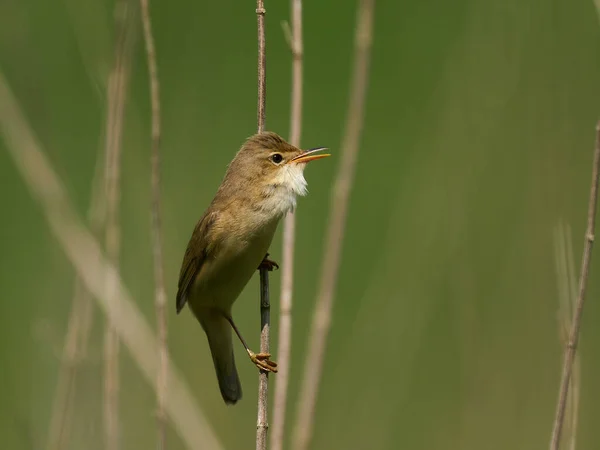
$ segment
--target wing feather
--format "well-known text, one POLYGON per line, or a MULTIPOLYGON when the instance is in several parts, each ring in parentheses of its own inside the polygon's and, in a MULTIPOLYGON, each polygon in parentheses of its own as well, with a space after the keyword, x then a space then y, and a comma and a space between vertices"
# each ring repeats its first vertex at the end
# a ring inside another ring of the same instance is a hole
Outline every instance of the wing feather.
POLYGON ((205 261, 210 250, 208 247, 210 234, 213 230, 216 217, 216 212, 210 212, 203 215, 196 225, 189 242, 184 256, 180 272, 176 302, 176 310, 178 314, 182 310, 186 303, 192 286, 197 275, 201 269, 205 261))

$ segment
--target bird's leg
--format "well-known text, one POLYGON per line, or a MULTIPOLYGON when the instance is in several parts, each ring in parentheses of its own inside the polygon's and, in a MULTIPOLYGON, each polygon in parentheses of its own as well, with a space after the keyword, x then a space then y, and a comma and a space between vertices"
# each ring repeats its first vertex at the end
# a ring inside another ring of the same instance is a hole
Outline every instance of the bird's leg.
POLYGON ((260 369, 270 372, 277 373, 277 363, 269 359, 272 355, 268 353, 259 353, 257 354, 250 350, 244 339, 230 316, 226 315, 226 318, 230 324, 246 350, 252 362, 260 369))
POLYGON ((267 269, 268 271, 272 271, 275 269, 279 269, 279 264, 274 261, 268 258, 269 254, 270 253, 267 253, 260 264, 258 268, 259 270, 263 268, 267 269))

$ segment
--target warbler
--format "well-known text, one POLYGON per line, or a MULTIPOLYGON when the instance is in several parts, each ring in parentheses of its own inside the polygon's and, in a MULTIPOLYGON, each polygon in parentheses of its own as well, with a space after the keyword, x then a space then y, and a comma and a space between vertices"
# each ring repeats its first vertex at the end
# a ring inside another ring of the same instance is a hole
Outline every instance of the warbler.
POLYGON ((176 301, 177 314, 187 304, 199 322, 207 337, 222 398, 228 404, 235 404, 242 396, 242 389, 235 363, 231 330, 235 331, 253 363, 260 369, 277 372, 277 364, 270 359, 271 355, 251 351, 232 318, 232 306, 256 270, 261 266, 272 269, 278 265, 268 258, 268 250, 280 219, 296 207, 296 197, 307 195, 307 183, 304 177, 304 170, 308 162, 331 156, 319 152, 327 148, 319 147, 304 151, 290 144, 274 132, 262 132, 247 139, 231 162, 213 200, 197 223, 187 246, 180 271, 176 301))

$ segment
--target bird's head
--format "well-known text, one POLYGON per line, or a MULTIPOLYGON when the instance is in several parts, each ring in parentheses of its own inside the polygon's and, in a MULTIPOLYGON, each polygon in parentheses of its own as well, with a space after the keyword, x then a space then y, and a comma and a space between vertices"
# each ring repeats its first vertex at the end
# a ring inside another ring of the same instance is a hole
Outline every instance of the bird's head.
POLYGON ((308 163, 331 155, 320 153, 325 147, 314 148, 307 150, 302 150, 290 144, 274 132, 264 132, 252 136, 247 139, 234 159, 229 166, 224 184, 232 182, 237 190, 247 190, 251 198, 266 200, 269 207, 285 211, 295 206, 295 199, 297 195, 304 196, 307 192, 307 184, 303 172, 308 163))

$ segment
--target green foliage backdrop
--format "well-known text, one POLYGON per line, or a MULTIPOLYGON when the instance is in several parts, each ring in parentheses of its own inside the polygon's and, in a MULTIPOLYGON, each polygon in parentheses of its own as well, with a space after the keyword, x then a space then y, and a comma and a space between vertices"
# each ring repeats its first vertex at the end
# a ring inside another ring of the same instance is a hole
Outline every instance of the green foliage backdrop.
MULTIPOLYGON (((600 115, 600 32, 592 0, 568 2, 531 0, 397 2, 381 0, 376 3, 375 35, 365 129, 353 192, 326 364, 319 397, 313 449, 541 449, 549 442, 562 358, 557 321, 558 293, 553 250, 553 229, 561 218, 572 225, 576 263, 580 260, 596 121, 600 115)), ((237 348, 245 399, 232 409, 221 403, 204 334, 187 311, 175 317, 174 298, 180 261, 192 228, 215 192, 226 166, 243 140, 255 130, 256 90, 256 28, 253 2, 201 1, 151 1, 162 93, 163 131, 163 197, 170 350, 226 448, 240 449, 254 446, 257 374, 237 348)), ((95 161, 104 131, 106 77, 111 64, 114 4, 89 0, 4 0, 0 6, 0 65, 81 215, 87 210, 95 161)), ((0 435, 5 449, 38 449, 44 447, 72 293, 73 272, 0 141, 1 252, 0 257, 0 435)), ((306 170, 311 194, 299 202, 297 262, 289 423, 293 421, 308 330, 317 285, 330 190, 339 159, 352 57, 354 2, 305 2, 305 102, 303 146, 328 146, 335 156, 306 170)), ((125 282, 147 318, 154 323, 149 204, 149 104, 145 58, 139 23, 124 137, 122 211, 122 269, 125 282)), ((600 314, 598 257, 593 261, 580 350, 582 369, 579 450, 598 448, 600 314)), ((291 57, 279 22, 289 17, 287 2, 267 1, 267 128, 288 135, 291 57)), ((81 366, 71 449, 103 449, 101 416, 102 314, 96 311, 89 356, 81 366)), ((152 449, 155 438, 154 396, 126 351, 122 352, 122 449, 152 449)), ((235 305, 234 316, 255 348, 258 342, 258 283, 255 278, 235 305)), ((170 428, 169 449, 182 449, 184 445, 170 428)), ((279 236, 270 253, 280 260, 279 236)), ((277 294, 280 276, 274 273, 271 289, 277 294)))

